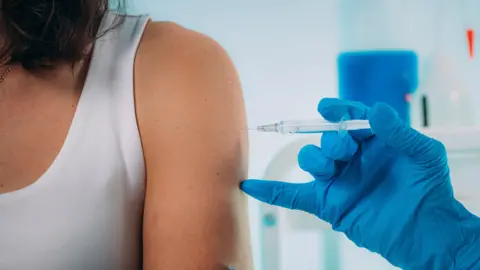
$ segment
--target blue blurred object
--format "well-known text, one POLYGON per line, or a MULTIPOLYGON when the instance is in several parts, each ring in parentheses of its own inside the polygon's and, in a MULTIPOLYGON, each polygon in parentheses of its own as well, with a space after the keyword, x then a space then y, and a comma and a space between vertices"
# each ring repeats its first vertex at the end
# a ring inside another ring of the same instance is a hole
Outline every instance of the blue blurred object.
POLYGON ((340 54, 338 58, 339 96, 341 99, 361 102, 368 106, 372 106, 377 102, 383 102, 394 108, 398 113, 399 117, 410 124, 410 112, 409 95, 415 91, 418 85, 418 59, 416 53, 412 51, 402 50, 386 50, 384 51, 373 51, 345 52, 340 54))
POLYGON ((268 227, 272 227, 276 225, 276 217, 272 214, 268 214, 264 216, 263 221, 264 226, 268 227))
POLYGON ((349 131, 347 135, 334 132, 325 133, 321 139, 321 148, 314 145, 306 145, 298 155, 299 166, 312 175, 314 181, 303 183, 292 183, 251 179, 241 183, 241 189, 252 197, 269 204, 291 209, 301 210, 310 213, 331 224, 333 229, 343 233, 358 246, 380 254, 392 264, 403 269, 422 269, 441 270, 480 269, 480 219, 468 211, 460 202, 455 199, 451 183, 445 147, 439 142, 414 130, 401 120, 391 107, 383 103, 377 104, 371 109, 360 103, 335 99, 325 99, 320 102, 318 110, 325 119, 335 123, 347 115, 350 119, 369 119, 372 130, 349 131))

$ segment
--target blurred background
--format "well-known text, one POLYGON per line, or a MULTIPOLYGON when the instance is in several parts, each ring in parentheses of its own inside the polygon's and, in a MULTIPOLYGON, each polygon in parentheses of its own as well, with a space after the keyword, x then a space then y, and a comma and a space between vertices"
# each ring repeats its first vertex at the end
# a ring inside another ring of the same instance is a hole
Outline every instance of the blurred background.
MULTIPOLYGON (((243 86, 249 124, 253 126, 285 119, 307 119, 319 117, 315 108, 322 97, 341 97, 371 104, 378 101, 386 102, 395 107, 401 116, 414 127, 429 130, 455 130, 459 126, 473 127, 478 124, 479 116, 474 104, 479 100, 480 73, 475 35, 480 26, 480 1, 416 0, 296 0, 130 0, 129 10, 135 13, 148 13, 156 20, 172 21, 211 36, 228 51, 238 69, 243 86)), ((256 270, 378 270, 395 269, 378 256, 356 246, 321 222, 305 214, 271 208, 252 200, 250 204, 250 221, 256 270)), ((308 181, 309 177, 297 167, 296 154, 303 144, 321 142, 318 136, 292 136, 251 133, 250 138, 250 177, 292 181, 308 181)), ((473 183, 467 183, 471 173, 478 173, 480 143, 474 137, 455 133, 442 137, 449 151, 456 194, 474 211, 480 203, 472 189, 473 183), (462 135, 468 136, 462 140, 457 139, 462 135), (471 143, 459 145, 459 141, 471 143)))

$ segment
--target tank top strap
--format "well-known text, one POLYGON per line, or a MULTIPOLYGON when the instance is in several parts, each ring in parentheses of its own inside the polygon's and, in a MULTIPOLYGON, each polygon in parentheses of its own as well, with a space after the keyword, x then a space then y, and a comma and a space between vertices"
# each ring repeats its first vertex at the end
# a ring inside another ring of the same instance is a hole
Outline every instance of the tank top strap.
MULTIPOLYGON (((138 179, 140 173, 144 174, 143 153, 136 118, 134 96, 134 72, 135 56, 145 28, 150 19, 149 15, 124 15, 109 11, 104 18, 99 29, 99 37, 95 44, 86 83, 92 85, 86 85, 82 94, 82 102, 87 103, 92 110, 81 115, 91 120, 98 118, 99 114, 110 114, 108 126, 113 128, 116 138, 111 138, 118 141, 122 156, 127 167, 127 173, 130 179, 138 179)), ((92 127, 91 122, 87 125, 92 127)))

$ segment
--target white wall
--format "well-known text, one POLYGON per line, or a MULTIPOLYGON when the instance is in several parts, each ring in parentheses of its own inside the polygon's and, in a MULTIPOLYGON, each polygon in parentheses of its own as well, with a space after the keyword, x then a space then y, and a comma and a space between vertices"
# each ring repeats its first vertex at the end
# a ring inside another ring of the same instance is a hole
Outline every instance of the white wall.
POLYGON ((138 0, 130 4, 131 10, 150 13, 155 20, 167 20, 174 21, 189 28, 208 34, 222 44, 230 54, 238 69, 244 88, 248 117, 251 125, 280 118, 311 116, 315 114, 317 101, 324 95, 332 96, 336 94, 336 53, 337 47, 336 28, 336 0, 305 0, 301 1, 281 0, 244 0, 240 1, 214 0, 138 0))
MULTIPOLYGON (((243 85, 249 124, 254 125, 284 118, 312 118, 317 116, 316 107, 320 97, 336 96, 337 77, 336 72, 337 38, 337 0, 240 0, 137 0, 130 2, 130 11, 152 14, 153 19, 173 21, 192 29, 200 31, 211 36, 223 45, 229 53, 237 67, 243 85)), ((261 177, 267 161, 277 149, 262 144, 265 140, 273 141, 273 145, 292 139, 283 137, 252 134, 250 139, 252 147, 262 146, 265 155, 250 156, 250 177, 261 177)), ((254 255, 258 270, 260 258, 258 229, 259 225, 258 203, 251 202, 250 207, 254 255)))

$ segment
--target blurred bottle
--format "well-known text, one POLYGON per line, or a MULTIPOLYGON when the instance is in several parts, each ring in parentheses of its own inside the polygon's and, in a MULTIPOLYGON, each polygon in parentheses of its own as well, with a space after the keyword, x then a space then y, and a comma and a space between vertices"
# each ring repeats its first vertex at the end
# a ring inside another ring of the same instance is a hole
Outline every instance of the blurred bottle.
POLYGON ((340 0, 340 30, 339 34, 340 42, 340 53, 338 58, 339 94, 340 98, 362 102, 370 106, 377 102, 385 102, 396 109, 400 117, 410 123, 410 106, 411 96, 418 87, 418 60, 417 51, 426 45, 418 42, 421 38, 422 26, 425 26, 424 19, 420 14, 419 1, 409 0, 398 1, 366 0, 359 1, 353 0, 340 0))

